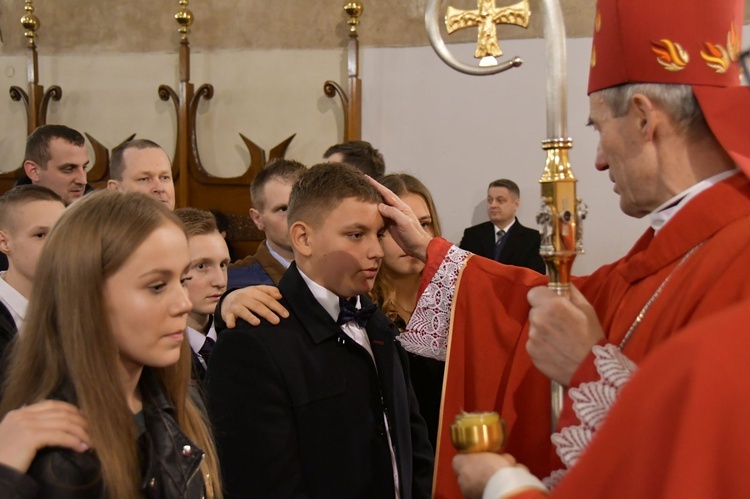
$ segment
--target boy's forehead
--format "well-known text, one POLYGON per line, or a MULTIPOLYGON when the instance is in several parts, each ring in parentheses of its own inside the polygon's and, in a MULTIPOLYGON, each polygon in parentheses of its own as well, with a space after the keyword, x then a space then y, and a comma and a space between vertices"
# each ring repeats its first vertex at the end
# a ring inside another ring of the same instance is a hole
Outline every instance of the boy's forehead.
POLYGON ((23 229, 40 226, 47 226, 51 227, 61 215, 65 208, 64 203, 53 200, 27 200, 27 201, 16 203, 9 207, 8 213, 0 218, 2 220, 0 230, 14 231, 19 229, 23 229))
POLYGON ((335 222, 337 226, 357 225, 377 228, 385 224, 378 208, 378 203, 367 200, 362 200, 355 198, 345 198, 336 205, 329 209, 327 214, 321 213, 324 224, 328 222, 335 222))
POLYGON ((217 231, 203 234, 197 234, 192 236, 188 236, 188 245, 191 250, 196 249, 212 248, 225 249, 228 251, 226 241, 222 235, 217 231))

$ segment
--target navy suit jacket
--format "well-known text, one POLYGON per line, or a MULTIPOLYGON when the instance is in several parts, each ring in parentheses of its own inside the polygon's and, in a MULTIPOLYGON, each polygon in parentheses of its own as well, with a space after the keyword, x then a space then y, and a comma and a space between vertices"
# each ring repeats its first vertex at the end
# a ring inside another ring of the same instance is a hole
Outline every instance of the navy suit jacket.
POLYGON ((387 413, 400 478, 400 494, 403 499, 430 498, 433 466, 433 453, 411 384, 405 352, 396 341, 396 327, 381 311, 375 313, 366 327, 375 362, 367 351, 348 337, 315 298, 293 263, 279 283, 283 304, 291 314, 277 326, 264 322, 255 328, 241 321, 236 328, 222 331, 210 357, 206 386, 209 411, 214 428, 227 498, 268 497, 279 498, 365 498, 382 499, 394 496, 393 474, 383 414, 387 413))
MULTIPOLYGON (((517 218, 505 236, 505 241, 498 261, 505 264, 529 268, 543 274, 546 273, 546 266, 539 253, 541 240, 539 232, 521 225, 517 218)), ((460 248, 490 259, 494 259, 495 237, 496 229, 492 222, 488 221, 465 229, 464 234, 460 243, 460 248)))

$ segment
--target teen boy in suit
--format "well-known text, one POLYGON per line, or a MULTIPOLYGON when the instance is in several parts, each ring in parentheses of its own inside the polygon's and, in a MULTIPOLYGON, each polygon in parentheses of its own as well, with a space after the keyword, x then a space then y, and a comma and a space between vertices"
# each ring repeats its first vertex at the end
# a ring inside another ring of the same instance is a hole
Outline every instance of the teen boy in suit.
POLYGON ((175 209, 175 213, 182 222, 188 238, 190 265, 186 276, 185 285, 193 308, 188 316, 187 338, 190 343, 193 356, 193 378, 200 381, 204 379, 209 358, 217 337, 217 332, 213 325, 213 312, 222 294, 227 290, 227 269, 230 259, 226 242, 218 230, 215 217, 211 212, 192 208, 175 209))
POLYGON ((306 171, 291 192, 288 217, 295 260, 280 282, 281 302, 291 314, 276 326, 265 321, 253 328, 243 321, 221 333, 211 356, 207 380, 208 404, 220 456, 225 487, 229 498, 261 497, 358 498, 429 498, 432 479, 432 449, 412 390, 404 350, 395 342, 396 330, 390 320, 365 297, 373 285, 383 254, 379 239, 385 229, 378 208, 381 198, 359 171, 341 164, 323 164, 306 171))

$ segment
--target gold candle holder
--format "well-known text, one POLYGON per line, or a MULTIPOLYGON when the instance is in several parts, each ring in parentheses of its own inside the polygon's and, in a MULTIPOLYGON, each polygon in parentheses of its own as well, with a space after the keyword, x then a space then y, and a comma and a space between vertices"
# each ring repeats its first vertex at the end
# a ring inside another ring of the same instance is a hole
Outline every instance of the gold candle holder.
POLYGON ((456 415, 454 423, 450 427, 452 443, 457 450, 462 453, 495 452, 499 451, 505 443, 506 437, 506 428, 505 423, 496 412, 478 412, 476 413, 461 413, 456 415))

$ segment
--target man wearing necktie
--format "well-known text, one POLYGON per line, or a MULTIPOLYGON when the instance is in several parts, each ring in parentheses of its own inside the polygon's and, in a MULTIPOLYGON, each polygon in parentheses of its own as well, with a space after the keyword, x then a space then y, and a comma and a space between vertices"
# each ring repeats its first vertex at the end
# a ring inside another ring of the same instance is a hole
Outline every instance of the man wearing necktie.
POLYGON ((546 267, 543 260, 539 254, 540 246, 540 236, 538 231, 521 225, 516 217, 516 213, 520 205, 520 190, 516 183, 507 179, 500 179, 490 182, 487 193, 487 209, 489 221, 470 227, 465 230, 460 244, 460 248, 505 264, 529 268, 543 274, 546 273, 546 267))
POLYGON ((379 239, 385 228, 377 207, 382 199, 358 171, 341 163, 312 166, 292 189, 288 214, 294 261, 280 281, 281 303, 290 313, 275 326, 263 320, 256 328, 241 320, 235 328, 222 331, 213 350, 206 385, 209 411, 215 430, 227 498, 265 497, 284 498, 429 498, 431 493, 433 454, 410 381, 406 355, 396 340, 396 326, 365 297, 373 284, 383 256, 379 239))

